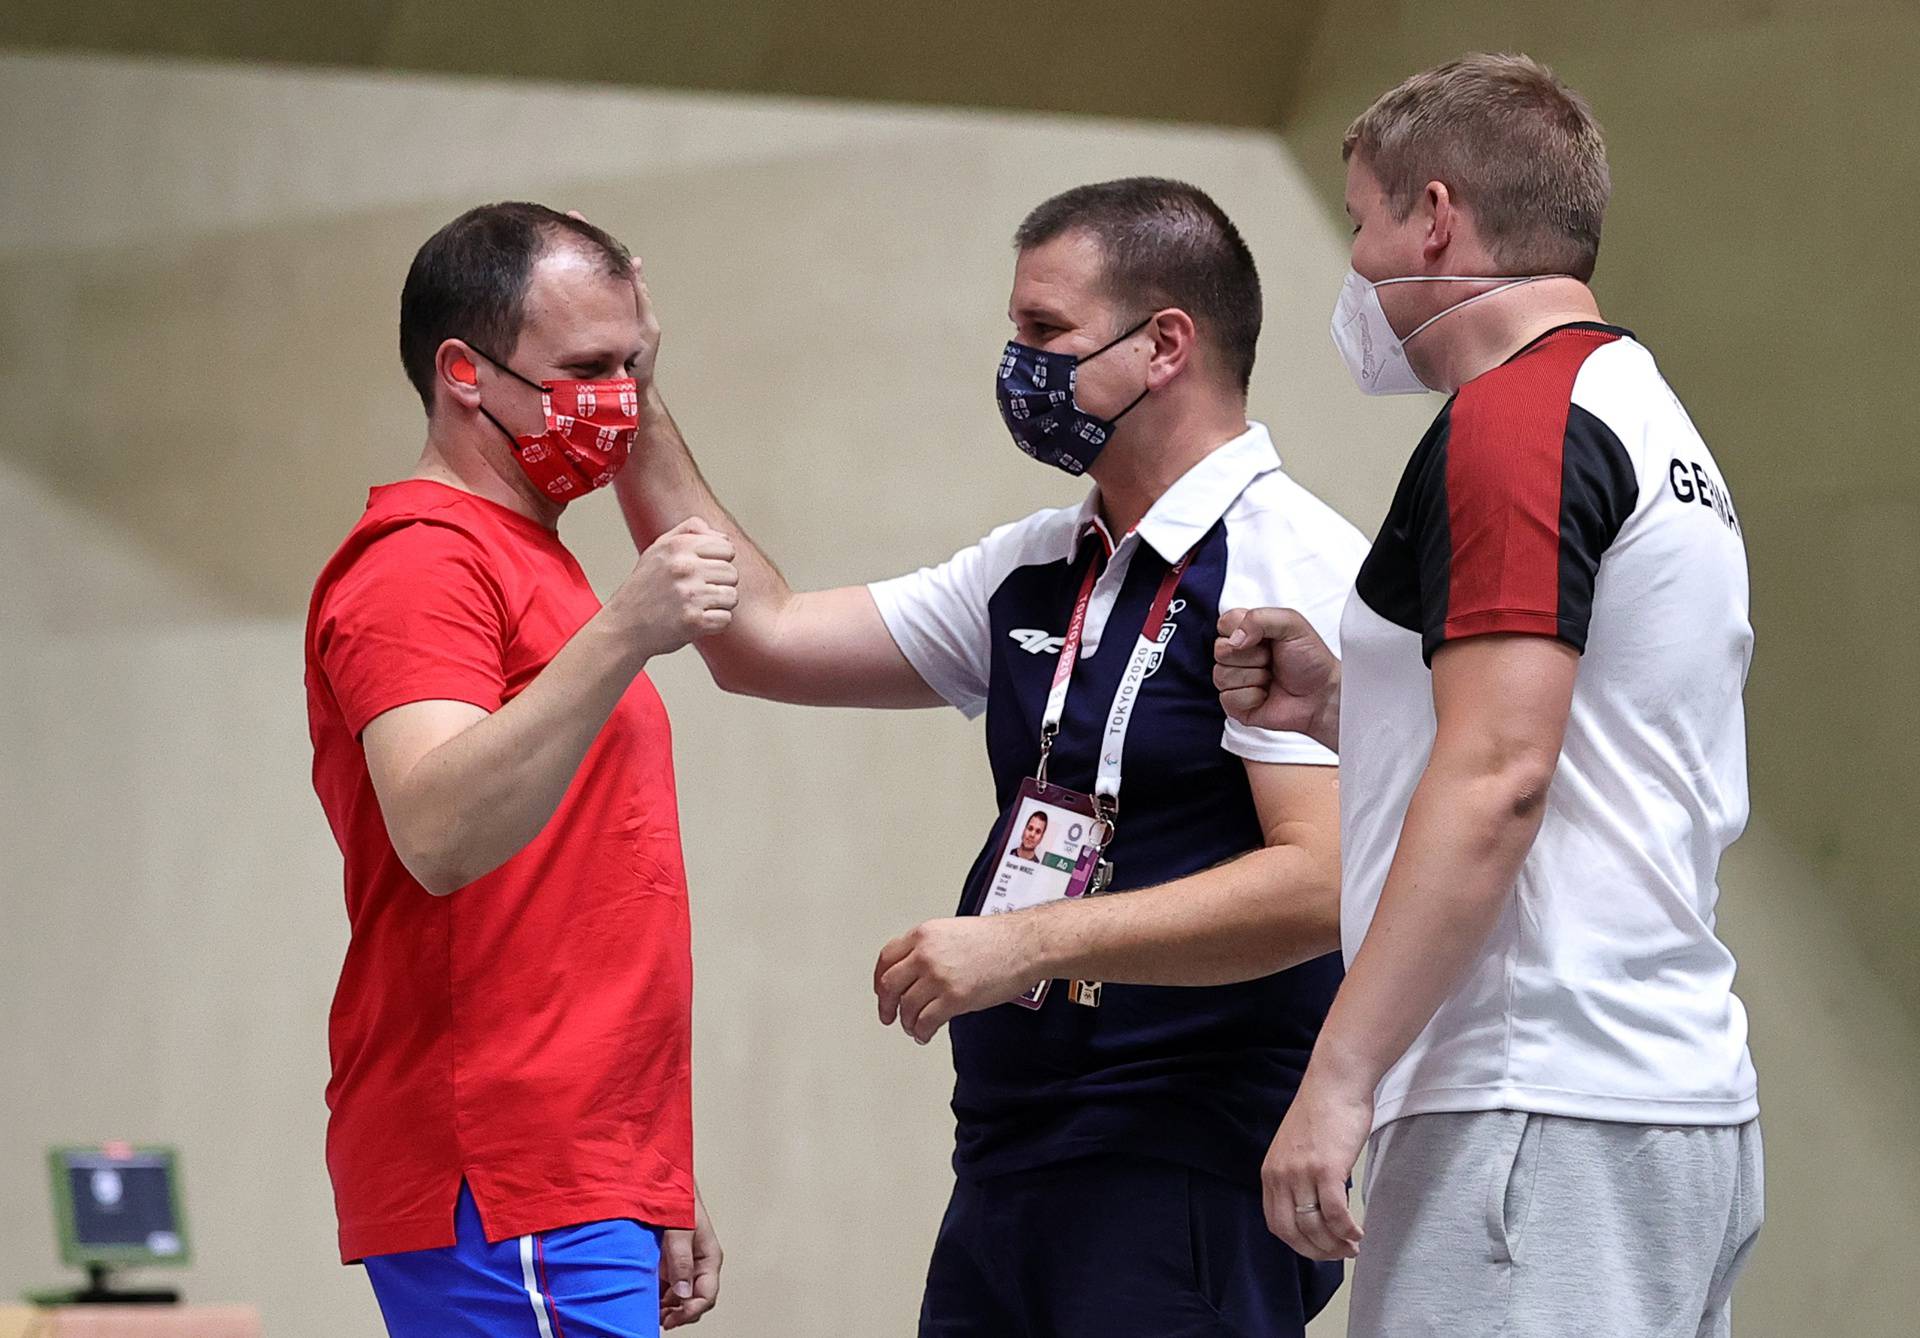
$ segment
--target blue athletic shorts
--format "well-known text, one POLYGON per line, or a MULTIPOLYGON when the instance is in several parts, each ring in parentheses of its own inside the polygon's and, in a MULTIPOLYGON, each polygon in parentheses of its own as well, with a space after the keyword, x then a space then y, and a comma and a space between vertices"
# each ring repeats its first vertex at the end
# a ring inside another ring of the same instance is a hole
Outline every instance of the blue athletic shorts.
POLYGON ((488 1243, 471 1193, 463 1183, 456 1208, 457 1243, 451 1247, 369 1257, 363 1261, 391 1338, 656 1338, 659 1333, 659 1277, 661 1234, 657 1229, 629 1220, 602 1221, 488 1243))

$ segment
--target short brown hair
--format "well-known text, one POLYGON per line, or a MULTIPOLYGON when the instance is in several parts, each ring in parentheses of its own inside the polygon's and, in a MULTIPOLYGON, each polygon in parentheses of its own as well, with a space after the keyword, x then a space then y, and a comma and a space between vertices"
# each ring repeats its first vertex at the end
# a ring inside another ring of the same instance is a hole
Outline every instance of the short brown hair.
POLYGON ((1103 258, 1104 287, 1113 298, 1142 316, 1162 307, 1179 307, 1193 318, 1202 338, 1209 339, 1225 358, 1227 370, 1243 395, 1249 386, 1262 319, 1262 290, 1252 254, 1232 221, 1204 191, 1187 183, 1152 177, 1137 177, 1079 186, 1052 197, 1033 209, 1015 232, 1015 245, 1022 252, 1076 230, 1093 236, 1103 258))
POLYGON ((611 278, 627 276, 632 261, 625 247, 598 226, 530 202, 502 202, 470 209, 436 232, 416 253, 402 289, 399 340, 403 367, 430 415, 434 408, 435 357, 446 338, 461 338, 492 359, 511 359, 524 323, 526 294, 535 264, 560 246, 575 246, 596 260, 611 278))
POLYGON ((1430 181, 1440 181, 1473 216, 1492 255, 1513 274, 1566 273, 1585 281, 1592 278, 1611 184, 1603 135, 1588 103, 1539 62, 1520 54, 1472 54, 1413 76, 1379 98, 1346 131, 1342 158, 1359 155, 1380 183, 1396 218, 1405 219, 1430 181))

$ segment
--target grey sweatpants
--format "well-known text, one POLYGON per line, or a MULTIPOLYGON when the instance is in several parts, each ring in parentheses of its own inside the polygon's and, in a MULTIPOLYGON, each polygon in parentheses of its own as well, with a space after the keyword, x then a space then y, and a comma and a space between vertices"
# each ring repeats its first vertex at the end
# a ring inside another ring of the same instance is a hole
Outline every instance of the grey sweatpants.
POLYGON ((1384 1126, 1372 1139, 1364 1186, 1364 1233, 1350 1292, 1349 1338, 1724 1338, 1731 1333, 1730 1292, 1760 1229, 1763 1213, 1761 1137, 1757 1120, 1737 1126, 1652 1126, 1492 1111, 1413 1115, 1384 1126))

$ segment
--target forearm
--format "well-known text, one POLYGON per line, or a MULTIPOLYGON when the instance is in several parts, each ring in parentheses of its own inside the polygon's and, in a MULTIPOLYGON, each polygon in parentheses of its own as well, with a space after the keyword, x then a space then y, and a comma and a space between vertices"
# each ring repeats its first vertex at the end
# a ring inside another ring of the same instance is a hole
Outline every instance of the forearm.
POLYGON ((1231 862, 1155 887, 1046 905, 1022 912, 1040 976, 1158 985, 1217 985, 1258 978, 1320 956, 1339 947, 1338 880, 1334 862, 1302 846, 1282 845, 1263 848, 1231 862))
POLYGON ((1544 815, 1545 785, 1505 771, 1452 767, 1437 759, 1428 768, 1413 796, 1377 911, 1320 1034, 1310 1067, 1356 1089, 1370 1091, 1408 1048, 1468 972, 1502 913, 1544 815))
POLYGON ((790 611, 794 593, 783 576, 716 497, 698 467, 655 385, 647 387, 633 459, 616 477, 616 493, 637 549, 644 550, 658 535, 692 515, 727 533, 735 544, 740 598, 729 633, 700 643, 698 648, 718 681, 732 691, 755 692, 780 637, 780 622, 790 611))
POLYGON ((407 864, 429 891, 444 895, 492 871, 527 847, 551 819, 613 709, 645 662, 645 655, 598 616, 586 623, 520 695, 421 757, 382 801, 407 864))
POLYGON ((1340 749, 1341 676, 1337 661, 1324 701, 1315 716, 1313 724, 1307 732, 1309 737, 1337 755, 1340 749))

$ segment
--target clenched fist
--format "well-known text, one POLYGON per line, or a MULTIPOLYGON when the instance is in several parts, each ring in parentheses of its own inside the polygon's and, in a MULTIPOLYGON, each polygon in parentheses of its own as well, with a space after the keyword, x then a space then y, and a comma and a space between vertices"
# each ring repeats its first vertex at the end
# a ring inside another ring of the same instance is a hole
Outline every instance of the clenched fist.
POLYGON ((649 657, 666 654, 703 637, 724 631, 730 624, 738 598, 738 573, 734 564, 735 546, 727 535, 694 516, 661 535, 640 557, 634 569, 609 600, 607 608, 649 657))
POLYGON ((1304 617, 1289 608, 1232 609, 1221 616, 1215 650, 1214 678, 1223 709, 1230 718, 1254 727, 1305 734, 1333 750, 1338 751, 1340 662, 1304 617))

